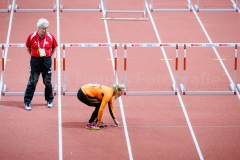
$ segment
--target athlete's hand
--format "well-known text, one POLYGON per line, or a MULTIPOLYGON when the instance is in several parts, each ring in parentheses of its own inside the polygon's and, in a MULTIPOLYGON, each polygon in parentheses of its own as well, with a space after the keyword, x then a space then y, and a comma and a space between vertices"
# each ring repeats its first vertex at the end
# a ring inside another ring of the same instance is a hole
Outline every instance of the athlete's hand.
POLYGON ((116 120, 118 119, 114 119, 114 124, 115 122, 116 126, 119 126, 120 124, 121 123, 116 120))

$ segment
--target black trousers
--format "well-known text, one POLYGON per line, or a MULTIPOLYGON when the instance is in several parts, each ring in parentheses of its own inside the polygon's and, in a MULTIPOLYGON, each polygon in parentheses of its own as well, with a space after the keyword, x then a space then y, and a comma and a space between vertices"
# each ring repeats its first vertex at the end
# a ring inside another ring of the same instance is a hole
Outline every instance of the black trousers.
POLYGON ((52 61, 51 57, 35 57, 31 56, 30 63, 30 74, 29 79, 25 93, 24 98, 24 103, 31 103, 38 81, 41 72, 42 74, 42 76, 43 82, 45 86, 45 92, 44 90, 45 96, 45 100, 48 101, 53 100, 54 98, 52 90, 52 86, 51 81, 52 70, 51 65, 52 67, 52 61))
POLYGON ((99 105, 95 105, 91 104, 87 101, 86 101, 84 97, 84 92, 83 94, 81 87, 78 91, 77 96, 80 101, 85 104, 91 107, 95 107, 95 109, 92 114, 89 120, 89 123, 93 122, 97 117, 98 116, 98 112, 100 107, 100 103, 99 105))

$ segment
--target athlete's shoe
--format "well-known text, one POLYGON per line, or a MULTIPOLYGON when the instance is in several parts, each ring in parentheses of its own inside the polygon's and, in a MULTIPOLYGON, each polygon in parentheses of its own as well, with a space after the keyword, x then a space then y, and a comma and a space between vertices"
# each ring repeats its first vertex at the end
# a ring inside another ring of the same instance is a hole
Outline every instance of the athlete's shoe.
POLYGON ((29 103, 25 103, 24 106, 26 110, 30 111, 31 109, 31 107, 29 103))
POLYGON ((54 105, 53 104, 52 100, 51 100, 47 102, 47 107, 50 108, 54 105))
POLYGON ((93 130, 99 130, 99 127, 93 122, 91 123, 87 123, 86 128, 86 129, 93 130))
POLYGON ((94 121, 94 124, 100 128, 105 128, 107 126, 103 121, 99 121, 99 122, 98 124, 98 120, 97 117, 94 121))

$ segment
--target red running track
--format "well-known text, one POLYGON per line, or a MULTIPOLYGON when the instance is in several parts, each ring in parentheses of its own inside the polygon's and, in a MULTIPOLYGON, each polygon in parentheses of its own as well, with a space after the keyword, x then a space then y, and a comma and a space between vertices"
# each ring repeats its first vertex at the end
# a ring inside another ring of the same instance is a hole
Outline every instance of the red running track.
MULTIPOLYGON (((96 131, 85 130, 85 125, 91 113, 92 109, 80 103, 75 96, 61 96, 61 104, 58 104, 58 96, 54 100, 54 108, 47 109, 43 96, 35 96, 32 102, 32 111, 28 112, 23 109, 23 96, 5 96, 1 98, 0 107, 1 127, 0 134, 1 138, 0 142, 1 150, 0 159, 59 159, 58 106, 62 105, 62 151, 63 159, 183 159, 237 159, 240 155, 239 149, 240 145, 238 136, 240 125, 239 113, 240 109, 239 97, 232 95, 173 95, 163 96, 124 96, 115 102, 117 118, 122 122, 126 122, 127 127, 110 127, 96 131), (123 107, 125 118, 123 119, 121 107, 123 107), (125 134, 126 129, 128 134, 127 139, 125 134)), ((199 22, 194 12, 184 12, 180 13, 168 12, 150 12, 148 21, 102 21, 102 13, 66 13, 62 12, 59 17, 60 25, 60 43, 121 43, 159 43, 159 37, 162 43, 209 43, 208 35, 213 43, 239 43, 240 13, 226 13, 198 12, 199 22), (106 27, 108 29, 109 39, 106 33, 106 27), (204 29, 200 26, 200 21, 203 25, 204 29), (154 30, 155 25, 158 35, 154 30)), ((164 51, 158 48, 129 48, 127 60, 127 90, 132 91, 146 91, 171 90, 172 80, 170 75, 175 73, 175 48, 164 48, 164 51), (166 53, 170 70, 163 59, 166 53)), ((66 67, 67 91, 76 92, 83 84, 91 82, 112 85, 114 79, 113 68, 111 60, 111 53, 108 48, 66 48, 66 67)), ((212 48, 187 48, 187 90, 229 90, 229 80, 212 48)), ((24 48, 10 48, 8 51, 5 81, 7 85, 7 91, 24 91, 27 83, 29 64, 29 56, 24 48)), ((47 18, 50 22, 49 31, 58 37, 57 32, 57 18, 56 13, 21 13, 15 12, 13 16, 12 24, 10 31, 9 43, 24 43, 28 34, 36 30, 36 21, 42 17, 47 18)), ((234 48, 217 48, 217 52, 223 60, 224 65, 233 79, 234 48)), ((143 5, 141 0, 134 0, 130 2, 125 0, 120 3, 108 1, 108 9, 117 9, 142 9, 143 5)), ((0 29, 0 44, 7 42, 10 13, 0 13, 0 29)), ((98 8, 99 1, 81 2, 72 0, 67 2, 62 1, 65 8, 85 7, 98 8)), ((123 47, 118 47, 118 81, 123 84, 123 73, 123 47)), ((19 8, 35 7, 44 8, 51 8, 52 4, 45 0, 38 7, 31 5, 38 2, 25 0, 18 3, 19 8)), ((154 1, 154 5, 160 8, 162 3, 166 7, 186 7, 187 1, 172 1, 165 2, 163 0, 158 2, 154 1)), ((179 84, 183 82, 183 48, 179 47, 179 84)), ((109 13, 108 17, 142 17, 138 14, 125 14, 109 13)), ((108 123, 113 124, 107 110, 104 114, 104 121, 108 123)), ((219 5, 200 1, 202 7, 214 6, 219 5)), ((232 5, 228 0, 223 0, 219 7, 232 5)), ((40 78, 37 91, 43 91, 43 86, 40 78)), ((238 73, 237 77, 238 83, 240 78, 238 73)), ((60 69, 57 76, 60 76, 60 69)))

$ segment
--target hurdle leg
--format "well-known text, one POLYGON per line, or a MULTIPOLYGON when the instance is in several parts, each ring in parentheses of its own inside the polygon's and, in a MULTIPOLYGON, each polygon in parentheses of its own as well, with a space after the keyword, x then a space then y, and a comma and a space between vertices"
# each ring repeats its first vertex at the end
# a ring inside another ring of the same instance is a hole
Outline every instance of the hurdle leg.
POLYGON ((62 13, 63 6, 62 1, 63 0, 59 0, 59 8, 62 13))
POLYGON ((147 3, 146 0, 144 0, 143 5, 144 10, 143 11, 143 17, 146 18, 147 18, 146 11, 146 7, 147 3))
POLYGON ((239 0, 236 0, 236 4, 235 2, 236 8, 236 13, 238 11, 240 14, 240 7, 239 0))
POLYGON ((66 75, 65 70, 65 54, 66 56, 65 49, 65 45, 63 45, 63 85, 62 89, 63 95, 65 95, 66 89, 66 76, 65 73, 66 75))
POLYGON ((114 60, 114 71, 115 69, 114 78, 114 84, 118 83, 117 82, 117 45, 115 45, 115 49, 114 60))
POLYGON ((127 47, 125 43, 124 48, 124 85, 125 91, 127 87, 126 84, 126 78, 127 74, 126 76, 127 72, 126 74, 127 62, 127 47))
POLYGON ((100 12, 102 12, 102 9, 101 0, 100 1, 99 6, 100 12))
POLYGON ((103 18, 106 18, 106 0, 100 0, 100 12, 103 12, 103 18))
POLYGON ((199 0, 197 0, 197 4, 194 5, 195 8, 198 13, 199 11, 199 0))
POLYGON ((235 52, 234 67, 234 83, 229 85, 231 86, 230 87, 231 89, 234 93, 234 95, 236 95, 237 87, 236 81, 237 75, 237 43, 235 46, 235 52))
POLYGON ((9 13, 12 8, 12 5, 10 5, 9 0, 8 1, 8 11, 9 13))
POLYGON ((153 0, 151 0, 151 3, 149 5, 149 9, 152 13, 153 11, 153 0))
POLYGON ((174 86, 173 89, 175 93, 176 96, 177 94, 178 80, 178 44, 176 44, 176 57, 175 70, 175 84, 172 85, 174 86))
POLYGON ((53 6, 54 12, 57 8, 56 3, 56 0, 53 0, 53 6))
POLYGON ((3 97, 5 94, 5 87, 4 80, 5 74, 4 76, 5 72, 5 61, 4 63, 5 59, 4 57, 5 55, 5 49, 3 43, 2 45, 2 78, 1 76, 2 80, 2 84, 1 88, 2 86, 1 90, 3 97))
POLYGON ((55 96, 56 96, 57 86, 57 82, 56 69, 56 51, 54 54, 54 62, 53 67, 54 65, 53 69, 54 67, 54 87, 53 91, 55 96))
POLYGON ((184 69, 183 74, 183 84, 180 84, 180 87, 183 95, 185 95, 186 88, 185 90, 186 82, 186 44, 184 44, 184 62, 183 71, 184 69))
POLYGON ((7 2, 7 9, 0 9, 0 13, 3 13, 10 12, 11 8, 11 5, 9 5, 9 0, 7 2))

